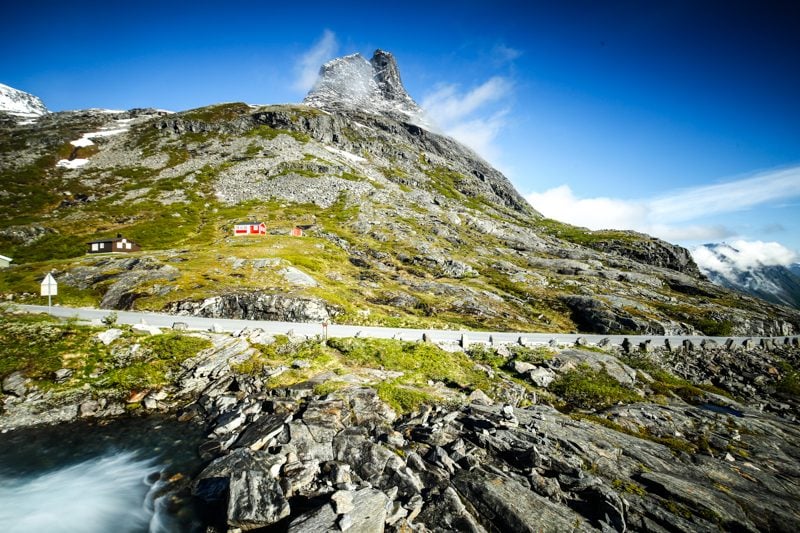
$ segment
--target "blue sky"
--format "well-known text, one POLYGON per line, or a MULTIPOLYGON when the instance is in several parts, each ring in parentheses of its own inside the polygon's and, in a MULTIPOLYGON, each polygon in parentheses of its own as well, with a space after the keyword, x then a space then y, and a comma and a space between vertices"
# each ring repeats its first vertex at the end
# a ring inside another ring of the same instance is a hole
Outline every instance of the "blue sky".
POLYGON ((591 227, 622 227, 650 232, 685 245, 721 240, 774 241, 786 246, 788 262, 800 248, 800 33, 800 2, 677 1, 661 2, 621 1, 505 2, 285 3, 276 6, 266 2, 38 2, 34 0, 4 6, 0 82, 39 95, 50 109, 155 107, 182 110, 228 100, 258 103, 300 102, 320 62, 333 56, 382 48, 396 54, 408 92, 428 110, 443 130, 469 144, 506 173, 535 206, 549 216, 591 227))

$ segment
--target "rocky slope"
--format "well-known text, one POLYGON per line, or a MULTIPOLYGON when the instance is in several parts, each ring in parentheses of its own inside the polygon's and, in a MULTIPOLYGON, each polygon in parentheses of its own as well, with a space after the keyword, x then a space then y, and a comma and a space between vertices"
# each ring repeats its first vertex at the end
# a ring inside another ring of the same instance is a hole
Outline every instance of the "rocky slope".
POLYGON ((34 350, 47 350, 52 343, 70 342, 72 354, 55 373, 45 369, 17 371, 3 379, 0 427, 5 431, 36 423, 102 418, 126 413, 174 413, 181 421, 203 425, 208 436, 197 450, 205 466, 191 479, 178 475, 162 480, 172 506, 193 498, 201 502, 206 531, 252 530, 311 531, 796 531, 800 523, 796 508, 800 501, 799 438, 797 423, 799 349, 796 341, 762 346, 686 346, 670 350, 646 346, 629 351, 589 346, 524 347, 519 345, 471 346, 466 352, 450 346, 361 339, 273 338, 258 330, 243 330, 231 336, 196 332, 178 336, 142 325, 139 331, 51 324, 8 314, 0 328, 0 350, 16 352, 15 338, 37 330, 36 340, 17 363, 22 368, 34 350), (142 366, 158 360, 169 361, 168 379, 130 381, 142 366), (205 343, 199 352, 174 350, 192 340, 205 343))
POLYGON ((113 308, 174 309, 223 317, 226 313, 294 320, 331 320, 364 324, 555 331, 685 333, 756 335, 785 335, 800 330, 799 313, 719 288, 701 276, 685 250, 639 233, 608 231, 594 232, 545 219, 527 204, 508 179, 467 148, 410 120, 418 108, 403 88, 393 56, 379 50, 372 59, 345 57, 327 64, 306 105, 253 107, 245 104, 223 104, 173 114, 152 110, 109 112, 94 110, 47 114, 32 124, 0 124, 0 253, 14 258, 14 267, 0 272, 0 292, 8 298, 31 302, 43 273, 53 270, 60 284, 60 302, 113 308), (144 250, 132 257, 84 256, 86 241, 119 233, 139 243, 144 250), (269 235, 259 238, 233 238, 232 225, 245 220, 264 221, 269 235), (288 233, 294 225, 306 226, 305 238, 292 238, 288 233))

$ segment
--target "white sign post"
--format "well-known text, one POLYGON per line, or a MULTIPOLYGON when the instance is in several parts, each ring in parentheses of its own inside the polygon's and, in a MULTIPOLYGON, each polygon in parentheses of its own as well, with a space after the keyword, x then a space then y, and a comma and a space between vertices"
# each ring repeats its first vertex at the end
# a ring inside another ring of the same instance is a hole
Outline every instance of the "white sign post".
POLYGON ((52 296, 57 295, 57 283, 51 273, 48 273, 47 275, 41 283, 41 296, 48 296, 48 311, 51 311, 52 300, 52 296))

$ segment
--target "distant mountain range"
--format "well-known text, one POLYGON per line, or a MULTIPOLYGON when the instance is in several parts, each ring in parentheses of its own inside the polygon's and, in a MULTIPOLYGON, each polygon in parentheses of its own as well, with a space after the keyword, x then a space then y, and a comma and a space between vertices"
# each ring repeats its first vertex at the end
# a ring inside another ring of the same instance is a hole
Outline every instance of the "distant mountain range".
POLYGON ((800 308, 800 263, 795 263, 785 266, 777 264, 769 265, 755 262, 751 264, 736 260, 741 253, 734 245, 723 243, 706 244, 694 250, 693 255, 701 270, 713 283, 760 298, 769 302, 800 308))

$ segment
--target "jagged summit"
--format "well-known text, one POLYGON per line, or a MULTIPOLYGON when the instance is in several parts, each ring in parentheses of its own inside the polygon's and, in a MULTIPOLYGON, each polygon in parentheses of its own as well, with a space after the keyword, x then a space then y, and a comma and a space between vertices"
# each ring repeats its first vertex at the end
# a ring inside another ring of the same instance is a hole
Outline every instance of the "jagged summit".
POLYGON ((304 104, 323 109, 337 110, 356 110, 376 114, 387 114, 397 119, 417 124, 424 127, 429 127, 422 110, 406 91, 402 83, 396 60, 391 53, 377 49, 369 61, 357 53, 330 60, 321 67, 318 80, 304 100, 304 104))
POLYGON ((21 118, 34 118, 48 113, 48 110, 40 98, 28 93, 0 83, 0 110, 21 118))

